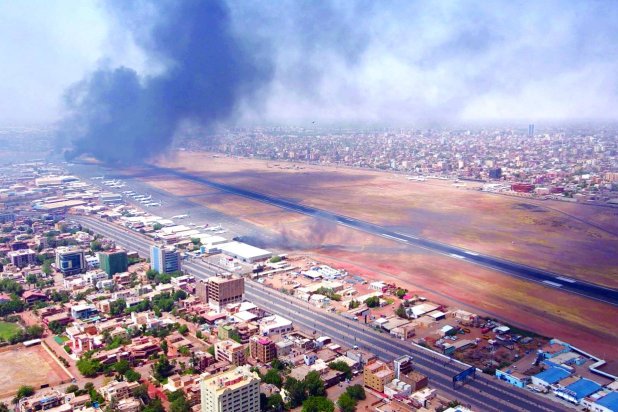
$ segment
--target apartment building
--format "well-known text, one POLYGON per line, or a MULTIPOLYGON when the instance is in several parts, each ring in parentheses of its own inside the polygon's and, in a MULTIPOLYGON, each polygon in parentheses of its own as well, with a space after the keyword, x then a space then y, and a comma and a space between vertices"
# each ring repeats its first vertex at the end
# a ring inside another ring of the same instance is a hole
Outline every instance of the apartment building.
POLYGON ((237 366, 244 365, 246 360, 245 357, 244 345, 241 344, 232 340, 223 340, 215 343, 215 357, 217 361, 224 360, 232 364, 237 366))
POLYGON ((243 366, 212 376, 204 377, 201 381, 201 412, 235 412, 239 411, 248 412, 259 412, 260 408, 260 393, 259 389, 260 379, 255 373, 251 372, 249 366, 243 366))
POLYGON ((276 345, 271 339, 264 337, 253 336, 249 341, 250 355, 253 358, 264 364, 270 363, 272 361, 277 357, 276 345))
POLYGON ((393 380, 395 376, 393 370, 385 363, 381 361, 376 361, 365 366, 363 372, 363 383, 365 387, 369 388, 381 393, 384 393, 384 386, 393 380))

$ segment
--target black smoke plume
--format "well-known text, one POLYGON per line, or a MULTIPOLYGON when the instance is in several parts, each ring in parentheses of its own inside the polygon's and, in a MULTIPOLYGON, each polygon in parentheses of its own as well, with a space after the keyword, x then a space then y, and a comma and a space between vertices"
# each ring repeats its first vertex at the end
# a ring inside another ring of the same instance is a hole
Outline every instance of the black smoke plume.
POLYGON ((66 103, 69 113, 61 123, 59 139, 72 142, 73 148, 64 154, 70 159, 83 154, 91 155, 104 162, 130 164, 142 162, 165 153, 180 127, 186 124, 206 128, 229 117, 243 100, 250 97, 270 80, 272 71, 269 59, 260 54, 258 44, 248 44, 236 36, 231 27, 229 11, 223 2, 215 0, 154 0, 110 3, 111 8, 150 60, 163 65, 164 69, 160 74, 142 77, 134 70, 126 67, 101 68, 73 86, 66 92, 66 103))

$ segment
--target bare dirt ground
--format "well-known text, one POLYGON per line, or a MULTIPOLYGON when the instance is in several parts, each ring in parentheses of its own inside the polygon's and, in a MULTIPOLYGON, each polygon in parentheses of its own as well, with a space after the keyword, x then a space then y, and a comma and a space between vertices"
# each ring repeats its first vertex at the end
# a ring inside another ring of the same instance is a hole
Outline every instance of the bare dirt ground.
MULTIPOLYGON (((614 209, 540 201, 489 194, 453 187, 449 184, 412 182, 398 175, 378 172, 302 165, 290 169, 290 164, 243 159, 218 158, 202 153, 182 153, 175 160, 164 165, 190 171, 213 180, 283 197, 442 241, 486 253, 553 270, 590 281, 618 287, 618 236, 614 235, 614 209)), ((324 224, 310 218, 255 201, 218 192, 203 185, 165 176, 143 177, 152 185, 181 196, 191 196, 193 201, 279 233, 282 246, 286 244, 293 250, 310 254, 315 258, 369 278, 393 281, 412 290, 417 290, 438 301, 496 317, 547 336, 555 336, 611 359, 618 344, 618 331, 615 325, 618 311, 613 307, 523 281, 464 262, 406 247, 398 243, 332 224, 324 224)))
POLYGON ((49 384, 49 386, 55 386, 70 379, 67 375, 45 350, 41 345, 37 345, 27 348, 19 344, 0 351, 0 363, 2 371, 0 374, 0 399, 14 395, 21 385, 27 385, 32 386, 36 389, 40 388, 42 384, 49 384))

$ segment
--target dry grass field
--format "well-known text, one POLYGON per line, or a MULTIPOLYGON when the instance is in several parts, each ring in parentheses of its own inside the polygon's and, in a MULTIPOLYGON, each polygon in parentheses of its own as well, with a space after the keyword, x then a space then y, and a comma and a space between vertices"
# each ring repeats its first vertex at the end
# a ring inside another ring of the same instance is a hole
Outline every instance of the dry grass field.
POLYGON ((12 396, 16 393, 20 386, 25 385, 33 386, 36 390, 46 383, 52 386, 57 385, 70 379, 66 374, 44 349, 41 345, 38 345, 27 348, 21 345, 14 345, 0 351, 0 362, 2 373, 0 373, 0 399, 12 396))
MULTIPOLYGON (((482 193, 477 190, 458 188, 443 182, 413 182, 400 175, 381 172, 268 162, 258 160, 218 157, 205 153, 180 152, 173 161, 168 161, 163 165, 202 175, 210 179, 290 199, 312 206, 325 209, 440 241, 543 268, 612 287, 618 286, 618 209, 550 202, 531 201, 527 199, 482 193)), ((174 182, 175 186, 183 187, 187 183, 174 182)), ((196 183, 188 183, 192 189, 196 183)))
MULTIPOLYGON (((223 158, 201 153, 182 153, 173 161, 168 161, 164 166, 175 167, 213 180, 283 197, 449 243, 568 274, 572 276, 616 287, 618 283, 618 237, 611 232, 618 230, 610 223, 615 210, 588 206, 534 201, 455 188, 449 183, 425 183, 408 181, 401 176, 387 173, 297 165, 242 159, 223 158)), ((190 196, 193 201, 280 234, 280 242, 272 247, 288 246, 295 251, 307 254, 369 278, 391 280, 443 302, 497 317, 546 335, 562 338, 596 353, 618 359, 618 354, 612 355, 618 345, 618 330, 615 326, 618 310, 613 307, 520 280, 458 260, 406 247, 401 244, 283 210, 255 201, 219 192, 206 186, 167 176, 143 177, 149 184, 181 196, 190 196)))

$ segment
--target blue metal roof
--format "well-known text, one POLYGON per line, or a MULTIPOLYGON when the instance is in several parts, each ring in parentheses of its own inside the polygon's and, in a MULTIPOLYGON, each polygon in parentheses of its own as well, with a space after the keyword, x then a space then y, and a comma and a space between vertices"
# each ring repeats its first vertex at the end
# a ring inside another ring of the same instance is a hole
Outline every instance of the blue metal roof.
POLYGON ((571 375, 569 372, 561 368, 552 367, 534 376, 535 377, 549 384, 553 384, 571 375))
POLYGON ((599 399, 596 403, 607 408, 613 412, 618 412, 618 392, 612 392, 607 395, 599 399))
POLYGON ((601 389, 601 385, 600 385, 593 381, 583 378, 565 387, 565 390, 572 391, 577 399, 581 399, 594 393, 601 389))

